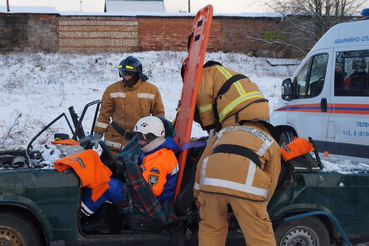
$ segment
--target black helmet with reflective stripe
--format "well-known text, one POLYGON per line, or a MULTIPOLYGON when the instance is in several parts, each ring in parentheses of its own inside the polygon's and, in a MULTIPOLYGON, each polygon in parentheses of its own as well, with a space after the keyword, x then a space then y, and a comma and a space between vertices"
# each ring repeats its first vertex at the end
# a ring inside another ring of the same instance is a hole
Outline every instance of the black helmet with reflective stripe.
POLYGON ((128 56, 128 57, 122 60, 118 66, 118 70, 121 77, 123 75, 122 72, 125 71, 138 72, 142 72, 142 65, 140 61, 136 58, 132 56, 128 56))
POLYGON ((145 81, 149 78, 148 77, 142 73, 142 63, 136 58, 132 56, 128 56, 128 57, 122 60, 118 66, 118 68, 119 76, 122 77, 126 87, 127 85, 128 87, 132 86, 137 83, 139 79, 145 81), (124 75, 132 75, 131 79, 127 80, 124 77, 124 75))

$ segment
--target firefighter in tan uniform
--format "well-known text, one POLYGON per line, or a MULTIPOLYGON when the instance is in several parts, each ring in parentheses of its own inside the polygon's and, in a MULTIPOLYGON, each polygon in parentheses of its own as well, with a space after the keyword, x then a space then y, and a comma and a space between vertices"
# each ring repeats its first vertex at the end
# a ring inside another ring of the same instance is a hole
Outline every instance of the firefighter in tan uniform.
POLYGON ((100 111, 94 131, 94 140, 92 141, 96 149, 98 146, 98 142, 105 133, 105 142, 114 155, 120 152, 122 149, 134 136, 133 129, 138 120, 146 116, 164 116, 165 112, 164 107, 160 93, 157 87, 147 81, 148 77, 142 73, 142 64, 138 59, 132 56, 128 56, 127 58, 121 61, 118 67, 119 75, 123 80, 108 86, 104 93, 102 98, 100 111))
POLYGON ((271 246, 276 245, 274 234, 267 210, 267 203, 271 198, 276 187, 280 171, 280 147, 276 141, 277 135, 276 129, 267 122, 269 115, 268 103, 259 90, 256 84, 252 83, 248 78, 230 69, 223 67, 219 62, 209 62, 204 65, 197 102, 200 117, 203 128, 208 130, 210 137, 218 120, 222 128, 214 137, 210 139, 198 163, 194 188, 194 195, 197 200, 201 220, 199 226, 199 246, 225 246, 228 229, 227 214, 228 204, 230 204, 241 228, 248 246, 271 246))

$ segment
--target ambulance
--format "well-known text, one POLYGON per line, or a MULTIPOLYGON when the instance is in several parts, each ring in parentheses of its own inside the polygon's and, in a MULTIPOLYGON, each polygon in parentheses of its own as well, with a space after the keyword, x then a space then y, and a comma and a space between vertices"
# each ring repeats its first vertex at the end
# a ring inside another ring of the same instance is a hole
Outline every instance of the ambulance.
POLYGON ((347 159, 352 161, 369 162, 369 85, 368 81, 369 55, 369 18, 364 17, 359 20, 335 25, 320 39, 303 60, 291 78, 285 79, 282 83, 281 97, 276 104, 270 118, 270 122, 278 128, 281 134, 280 145, 288 143, 296 136, 306 138, 311 137, 315 142, 318 151, 340 159, 347 159))

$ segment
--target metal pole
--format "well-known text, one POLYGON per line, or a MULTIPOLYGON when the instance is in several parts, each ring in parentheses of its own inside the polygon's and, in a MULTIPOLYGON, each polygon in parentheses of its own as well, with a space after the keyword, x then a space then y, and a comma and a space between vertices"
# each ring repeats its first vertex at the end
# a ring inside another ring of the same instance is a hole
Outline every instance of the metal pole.
POLYGON ((7 0, 7 12, 10 12, 9 4, 9 0, 7 0))
POLYGON ((190 4, 190 0, 188 0, 188 13, 190 13, 190 8, 191 10, 190 4))

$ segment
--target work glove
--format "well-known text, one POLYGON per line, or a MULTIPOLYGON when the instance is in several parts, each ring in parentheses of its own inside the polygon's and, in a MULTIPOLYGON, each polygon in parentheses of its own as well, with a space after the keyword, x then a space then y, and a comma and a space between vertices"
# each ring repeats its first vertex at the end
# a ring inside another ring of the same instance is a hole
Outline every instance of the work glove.
POLYGON ((215 128, 213 128, 209 130, 208 135, 207 142, 208 142, 215 136, 216 132, 215 128))
POLYGON ((103 135, 102 133, 94 133, 94 134, 93 138, 94 137, 91 141, 91 146, 92 144, 94 148, 97 149, 99 145, 99 142, 103 135))

